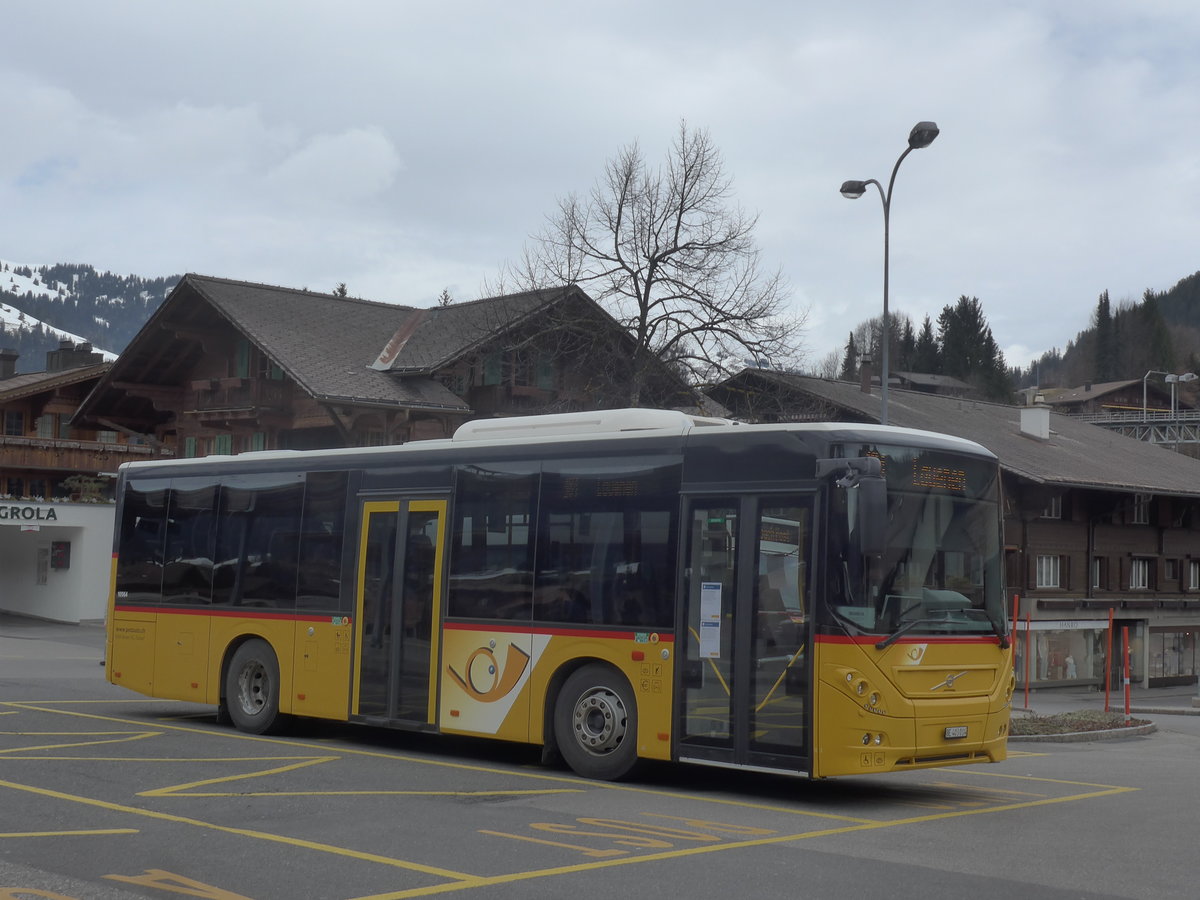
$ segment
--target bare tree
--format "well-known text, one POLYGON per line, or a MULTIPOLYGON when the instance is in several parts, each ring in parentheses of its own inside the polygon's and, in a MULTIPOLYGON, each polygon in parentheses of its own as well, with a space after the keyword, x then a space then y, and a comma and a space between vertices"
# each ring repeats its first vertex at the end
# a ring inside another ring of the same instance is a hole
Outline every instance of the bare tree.
POLYGON ((690 129, 682 121, 664 167, 652 171, 635 142, 623 149, 606 164, 605 173, 585 199, 573 194, 559 201, 558 210, 526 247, 521 261, 506 267, 499 280, 530 288, 577 284, 608 308, 636 339, 628 402, 638 406, 646 378, 663 360, 684 370, 697 385, 709 384, 747 363, 780 368, 797 365, 803 318, 789 313, 787 289, 780 273, 762 274, 753 234, 758 218, 731 204, 732 182, 707 131, 690 129))

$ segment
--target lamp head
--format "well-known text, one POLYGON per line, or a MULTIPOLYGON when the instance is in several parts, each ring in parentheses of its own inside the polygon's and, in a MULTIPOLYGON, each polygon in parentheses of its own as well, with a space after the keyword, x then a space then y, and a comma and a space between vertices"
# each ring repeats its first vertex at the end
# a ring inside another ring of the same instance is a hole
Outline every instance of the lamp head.
POLYGON ((1185 383, 1197 380, 1200 376, 1192 372, 1188 372, 1178 375, 1178 381, 1185 383))
POLYGON ((936 123, 929 121, 922 121, 915 125, 910 133, 908 141, 910 149, 919 149, 929 146, 940 133, 936 123))
POLYGON ((845 197, 849 199, 858 199, 866 192, 867 182, 861 181, 845 181, 840 189, 840 193, 845 197))

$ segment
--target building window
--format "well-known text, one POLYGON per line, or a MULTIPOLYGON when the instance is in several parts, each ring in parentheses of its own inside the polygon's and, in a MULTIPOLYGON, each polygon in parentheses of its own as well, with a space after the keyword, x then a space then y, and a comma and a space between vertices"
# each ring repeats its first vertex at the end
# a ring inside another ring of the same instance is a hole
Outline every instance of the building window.
POLYGON ((1167 581, 1177 581, 1179 577, 1179 561, 1176 559, 1166 559, 1164 562, 1164 576, 1167 581))
POLYGON ((1036 588, 1060 588, 1060 557, 1055 555, 1039 555, 1037 559, 1036 588))
POLYGON ((1149 647, 1150 656, 1149 667, 1149 677, 1154 678, 1173 678, 1193 681, 1200 668, 1200 655, 1197 651, 1196 632, 1189 630, 1178 631, 1153 631, 1150 636, 1149 647))
POLYGON ((1149 524, 1149 511, 1151 496, 1147 494, 1136 494, 1134 496, 1131 519, 1131 524, 1149 524))
POLYGON ((1200 560, 1189 561, 1189 577, 1188 588, 1191 590, 1200 590, 1200 560))
POLYGON ((6 410, 4 413, 4 435, 9 436, 20 436, 24 435, 24 415, 22 411, 18 410, 6 410))
POLYGON ((1062 495, 1051 498, 1049 502, 1041 514, 1041 518, 1052 519, 1062 519, 1062 495))
POLYGON ((1135 558, 1131 560, 1129 587, 1132 590, 1147 590, 1150 586, 1150 560, 1142 558, 1135 558))
POLYGON ((1092 561, 1092 571, 1091 586, 1095 589, 1107 589, 1107 559, 1103 557, 1094 557, 1092 561))
POLYGON ((36 419, 36 429, 38 437, 44 439, 53 439, 55 435, 56 417, 51 414, 44 414, 36 419))

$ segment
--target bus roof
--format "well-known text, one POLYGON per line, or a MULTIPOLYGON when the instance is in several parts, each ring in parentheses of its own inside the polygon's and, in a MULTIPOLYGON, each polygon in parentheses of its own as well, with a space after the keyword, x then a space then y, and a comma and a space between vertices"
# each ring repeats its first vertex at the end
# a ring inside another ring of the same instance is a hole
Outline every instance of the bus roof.
POLYGON ((186 466, 236 460, 247 464, 310 458, 362 457, 411 452, 434 452, 453 448, 540 445, 588 441, 628 440, 639 437, 732 433, 744 434, 791 431, 827 434, 831 439, 841 434, 846 440, 887 442, 908 439, 921 446, 955 451, 995 459, 993 453, 974 441, 935 432, 866 423, 828 422, 775 423, 750 425, 727 419, 691 415, 680 411, 651 409, 623 409, 476 420, 461 425, 452 438, 415 441, 406 444, 315 450, 281 450, 253 451, 230 456, 135 461, 122 464, 121 470, 135 470, 179 465, 186 466))

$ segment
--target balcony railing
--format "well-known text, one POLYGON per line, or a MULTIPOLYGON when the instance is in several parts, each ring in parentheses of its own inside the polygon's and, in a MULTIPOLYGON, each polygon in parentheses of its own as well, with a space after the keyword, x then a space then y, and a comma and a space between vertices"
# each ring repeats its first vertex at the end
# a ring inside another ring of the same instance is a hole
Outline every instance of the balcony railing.
POLYGON ((116 466, 126 461, 174 455, 169 449, 137 444, 127 444, 82 440, 37 438, 21 436, 0 436, 0 464, 6 469, 70 470, 75 471, 115 470, 116 466))
POLYGON ((290 382, 234 377, 193 381, 188 395, 189 409, 200 412, 243 409, 256 409, 282 411, 287 409, 292 398, 290 382))

